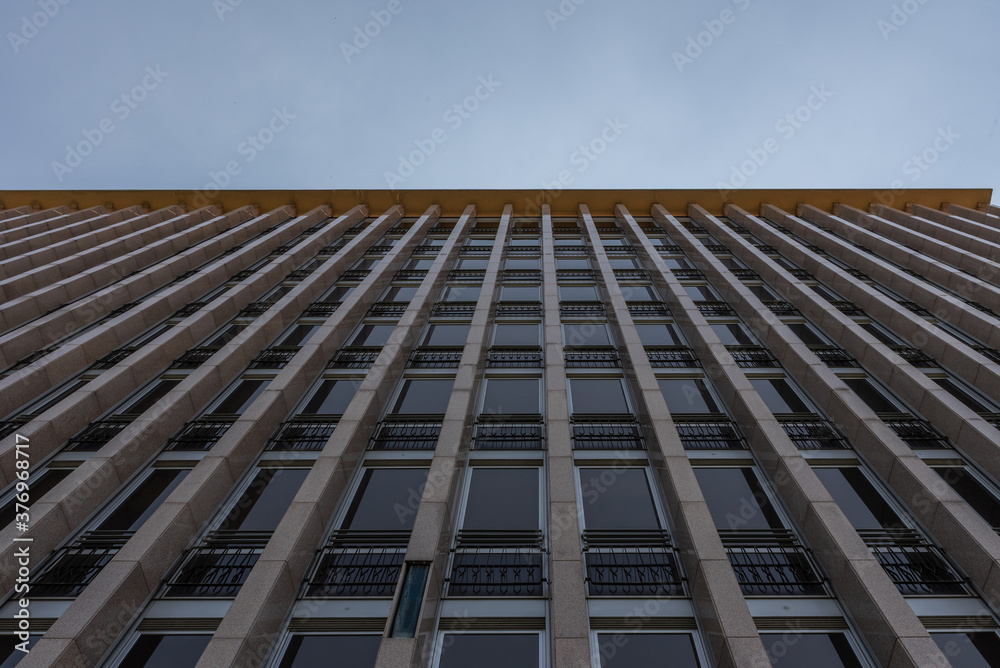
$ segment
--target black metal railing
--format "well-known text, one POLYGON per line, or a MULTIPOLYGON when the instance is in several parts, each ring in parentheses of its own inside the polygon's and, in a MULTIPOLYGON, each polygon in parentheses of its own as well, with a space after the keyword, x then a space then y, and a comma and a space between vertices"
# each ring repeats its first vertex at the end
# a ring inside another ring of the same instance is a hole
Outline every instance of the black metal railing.
POLYGON ((68 546, 58 550, 43 568, 32 576, 31 595, 35 598, 76 598, 132 536, 135 532, 109 531, 92 531, 85 534, 68 546))
POLYGON ((544 595, 546 580, 544 569, 546 553, 542 544, 542 531, 506 531, 462 530, 457 533, 455 546, 452 550, 451 568, 445 582, 445 595, 452 597, 538 597, 544 595))
POLYGON ((590 529, 583 532, 583 550, 588 591, 591 596, 650 597, 672 597, 685 595, 684 584, 670 540, 669 534, 664 531, 638 531, 594 530, 590 529))
POLYGON ((253 358, 249 364, 248 368, 253 369, 281 369, 289 363, 300 349, 298 346, 272 346, 261 351, 253 358))
POLYGON ((832 345, 808 345, 809 349, 826 365, 833 368, 840 367, 859 367, 860 365, 856 359, 849 353, 838 346, 832 345))
POLYGON ((762 300, 763 305, 776 315, 781 316, 797 316, 801 315, 800 311, 789 302, 782 300, 762 300))
POLYGON ((497 304, 496 313, 497 317, 537 317, 541 315, 542 311, 542 307, 541 302, 533 301, 527 302, 501 302, 497 304))
POLYGON ((664 302, 640 302, 628 301, 627 305, 630 315, 635 318, 666 317, 670 315, 670 311, 664 302))
POLYGON ((442 426, 441 422, 407 421, 394 421, 390 420, 384 422, 377 428, 370 444, 371 450, 433 450, 437 443, 442 426))
POLYGON ((408 364, 409 368, 458 368, 463 352, 463 348, 459 346, 457 347, 425 347, 416 349, 411 355, 408 364))
POLYGON ((711 316, 736 316, 735 312, 727 302, 723 301, 700 301, 694 303, 701 314, 711 316))
POLYGON ((935 360, 918 349, 905 345, 890 345, 889 347, 907 362, 914 366, 924 368, 936 368, 941 366, 935 360))
POLYGON ((973 345, 972 348, 993 362, 1000 363, 1000 351, 989 347, 978 345, 973 345))
POLYGON ((649 346, 645 348, 651 368, 676 368, 699 367, 701 366, 700 360, 692 349, 686 346, 649 346))
POLYGON ((95 361, 91 368, 94 369, 110 369, 126 359, 138 350, 139 347, 131 346, 117 349, 107 354, 95 361))
POLYGON ((196 313, 207 305, 208 301, 194 301, 186 305, 175 312, 173 317, 178 318, 186 317, 196 313))
POLYGON ((641 427, 637 422, 605 420, 572 423, 572 440, 573 448, 579 450, 641 450, 645 449, 641 427))
POLYGON ((244 307, 238 314, 239 317, 255 317, 264 313, 277 303, 273 301, 259 301, 257 302, 253 302, 244 307))
POLYGON ((680 246, 671 244, 665 244, 658 247, 658 251, 661 255, 682 254, 684 253, 683 249, 680 246))
POLYGON ((187 351, 178 357, 170 366, 171 369, 191 369, 198 368, 216 353, 221 348, 214 346, 204 346, 202 347, 194 348, 187 351))
POLYGON ((320 551, 316 566, 306 580, 303 595, 310 598, 392 598, 402 569, 409 536, 409 532, 335 531, 320 551))
POLYGON ((675 427, 685 450, 730 449, 747 449, 747 444, 737 425, 728 419, 715 419, 693 420, 675 420, 675 427))
POLYGON ((917 449, 930 449, 949 448, 950 445, 946 437, 927 421, 916 418, 896 419, 884 420, 884 423, 894 431, 896 435, 912 448, 917 449))
POLYGON ((544 426, 540 421, 532 422, 497 421, 482 420, 475 425, 471 447, 475 450, 537 450, 544 449, 544 426))
POLYGON ((843 449, 848 447, 846 440, 834 426, 825 420, 789 420, 780 422, 783 429, 797 448, 802 450, 825 449, 843 449))
POLYGON ((671 269, 672 274, 679 279, 703 279, 704 275, 701 270, 688 268, 689 269, 671 269))
POLYGON ((267 450, 310 451, 320 451, 330 438, 338 423, 324 419, 314 420, 301 417, 295 417, 290 420, 283 422, 275 433, 269 440, 267 450))
POLYGON ((8 372, 16 371, 24 368, 36 361, 56 350, 58 346, 54 346, 35 351, 21 359, 5 370, 8 372))
MULTIPOLYGON (((714 254, 726 254, 731 252, 728 247, 721 244, 705 244, 705 249, 710 252, 714 254)), ((701 228, 699 233, 703 233, 707 234, 707 231, 701 228)))
POLYGON ((812 596, 825 594, 824 581, 809 554, 790 530, 720 530, 719 534, 744 596, 780 596, 799 595, 812 596))
POLYGON ((9 435, 17 431, 30 421, 30 418, 23 416, 18 416, 5 421, 0 422, 0 438, 4 438, 9 435))
POLYGON ((421 280, 427 275, 427 270, 414 270, 400 270, 395 273, 393 280, 396 281, 408 281, 421 280))
POLYGON ((742 268, 728 270, 737 278, 742 281, 751 280, 760 280, 760 277, 758 273, 750 269, 742 268))
POLYGON ((504 270, 502 274, 502 280, 507 281, 530 281, 535 282, 541 280, 541 270, 504 270))
POLYGON ((67 450, 76 451, 94 451, 98 450, 120 433, 133 421, 134 417, 117 417, 113 416, 93 423, 71 439, 67 446, 67 450))
POLYGON ((109 319, 117 316, 127 312, 131 310, 137 306, 141 302, 136 301, 127 303, 109 312, 105 319, 109 319))
POLYGON ((864 316, 865 312, 852 302, 843 300, 836 300, 834 301, 830 301, 829 304, 842 313, 851 316, 864 316))
POLYGON ((362 369, 371 367, 374 363, 381 351, 381 347, 346 347, 337 352, 333 360, 328 363, 327 368, 352 369, 362 369))
POLYGON ((341 304, 339 301, 319 301, 311 303, 304 311, 303 315, 309 317, 326 317, 332 314, 338 309, 341 304))
POLYGON ((369 309, 367 315, 371 317, 401 317, 405 312, 408 306, 407 302, 379 302, 372 305, 369 309))
POLYGON ((607 368, 620 367, 621 363, 617 352, 613 347, 599 348, 572 347, 568 346, 564 348, 565 368, 607 368))
POLYGON ((806 270, 798 268, 796 269, 787 270, 792 276, 801 280, 806 281, 815 280, 815 276, 806 270))
POLYGON ((232 425, 232 421, 226 420, 214 420, 202 419, 187 423, 181 430, 170 439, 165 449, 170 450, 189 450, 202 451, 211 449, 232 425))
POLYGON ((594 271, 590 269, 558 269, 556 273, 558 279, 593 279, 595 275, 594 271))
POLYGON ((255 274, 257 270, 255 269, 245 269, 238 272, 230 277, 227 282, 241 282, 249 278, 255 274))
POLYGON ((481 280, 485 278, 486 270, 481 270, 462 269, 460 270, 453 270, 448 273, 448 281, 477 280, 481 280))
POLYGON ((563 316, 574 317, 605 316, 605 307, 603 302, 560 302, 560 314, 563 316))
POLYGON ((470 318, 475 311, 476 306, 476 302, 454 302, 450 303, 439 303, 435 305, 432 314, 434 317, 445 318, 470 318))
POLYGON ((914 313, 921 316, 928 317, 932 315, 928 310, 916 303, 908 300, 905 300, 896 302, 901 306, 914 313))
POLYGON ((166 580, 162 598, 234 598, 237 594, 259 557, 272 532, 215 531, 205 538, 200 545, 187 551, 181 564, 166 580))
POLYGON ((350 281, 362 281, 370 274, 370 270, 363 270, 354 269, 345 271, 340 275, 339 280, 350 281))
POLYGON ((488 350, 486 363, 488 368, 537 368, 542 366, 542 352, 540 348, 502 347, 493 347, 488 350))
POLYGON ((737 365, 742 368, 779 368, 781 365, 778 359, 765 347, 754 345, 726 345, 727 350, 733 358, 737 365))
POLYGON ((965 595, 964 580, 955 573, 937 547, 930 544, 915 530, 906 528, 857 531, 900 592, 905 595, 965 595))

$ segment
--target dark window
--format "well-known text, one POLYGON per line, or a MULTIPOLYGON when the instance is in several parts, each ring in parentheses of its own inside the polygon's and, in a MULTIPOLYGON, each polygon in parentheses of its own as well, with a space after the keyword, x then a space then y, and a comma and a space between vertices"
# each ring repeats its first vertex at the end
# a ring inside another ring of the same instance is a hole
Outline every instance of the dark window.
POLYGON ((245 531, 250 532, 273 531, 277 526, 309 471, 305 469, 276 468, 278 469, 260 469, 250 484, 219 526, 220 531, 245 531))
POLYGON ((506 260, 505 268, 509 270, 539 270, 539 260, 536 258, 520 258, 516 259, 512 258, 506 260))
POLYGON ((362 258, 351 267, 351 270, 370 270, 381 260, 372 258, 362 258))
POLYGON ((768 288, 762 285, 748 285, 747 288, 754 296, 763 301, 778 301, 780 298, 776 295, 768 288))
POLYGON ((365 470, 358 489, 342 523, 342 528, 346 530, 391 531, 412 531, 414 517, 421 497, 428 473, 427 468, 379 468, 365 470))
POLYGON ((610 334, 606 325, 601 323, 585 323, 571 323, 562 325, 564 340, 564 345, 571 346, 594 347, 603 347, 612 345, 610 334))
POLYGON ((621 380, 616 378, 571 378, 569 382, 572 412, 578 414, 626 414, 630 412, 621 380))
POLYGON ((89 383, 91 379, 78 379, 64 386, 54 393, 48 396, 38 403, 28 406, 23 412, 36 415, 43 413, 47 410, 89 383))
POLYGON ((719 296, 707 285, 688 285, 683 287, 687 294, 694 302, 707 301, 720 301, 719 296))
MULTIPOLYGON (((585 258, 557 258, 556 263, 557 270, 590 270, 590 265, 589 260, 585 258)), ((557 244, 562 242, 557 239, 557 244)))
POLYGON ((207 415, 228 414, 240 414, 247 409, 250 405, 263 391, 270 381, 266 379, 242 379, 234 386, 227 393, 211 410, 207 415))
POLYGON ((530 468, 525 469, 481 467, 473 468, 462 529, 504 531, 535 530, 539 529, 539 478, 538 469, 530 468))
POLYGON ((340 286, 336 285, 322 296, 319 301, 340 302, 344 301, 353 293, 356 288, 355 286, 340 286))
MULTIPOLYGON (((32 499, 40 499, 73 471, 73 469, 54 468, 46 470, 39 474, 30 484, 30 494, 32 499)), ((14 521, 17 501, 15 495, 0 510, 0 530, 14 521)))
POLYGON ((855 528, 863 530, 901 527, 902 523, 899 517, 878 491, 858 468, 816 468, 815 472, 833 498, 855 528))
POLYGON ((340 668, 374 668, 381 639, 379 635, 292 635, 278 668, 309 668, 329 664, 332 657, 336 657, 336 665, 340 668))
POLYGON ((280 346, 300 346, 314 333, 321 327, 317 324, 297 324, 291 328, 288 332, 278 339, 275 345, 280 346))
POLYGON ((286 286, 282 285, 267 293, 262 299, 262 301, 275 302, 282 298, 292 290, 292 286, 286 286))
POLYGON ((751 378, 750 382, 772 413, 806 413, 813 412, 812 408, 806 403, 784 378, 772 379, 751 378))
POLYGON ((129 347, 140 347, 145 345, 161 335, 168 330, 172 329, 173 325, 166 323, 154 328, 149 332, 129 342, 129 347))
POLYGON ((402 303, 409 303, 417 293, 418 286, 390 286, 382 296, 380 301, 402 303))
POLYGON ((405 379, 402 383, 400 392, 394 403, 390 413, 410 414, 428 414, 443 415, 446 411, 451 394, 454 378, 446 379, 405 379))
MULTIPOLYGON (((21 644, 22 640, 15 635, 5 634, 0 634, 0 668, 12 668, 20 662, 27 654, 17 649, 16 645, 21 644)), ((41 633, 29 635, 27 649, 30 651, 41 637, 41 633)))
POLYGON ((327 415, 338 415, 343 414, 356 392, 361 383, 359 379, 328 379, 322 381, 301 410, 299 414, 308 415, 322 414, 327 415))
POLYGON ((997 412, 996 407, 989 405, 972 391, 950 378, 944 378, 936 377, 931 379, 939 386, 945 390, 973 411, 980 413, 997 412))
POLYGON ((811 286, 808 286, 820 296, 830 302, 843 301, 843 298, 832 291, 820 285, 815 285, 811 286))
POLYGON ((165 395, 179 384, 181 380, 173 379, 155 381, 151 386, 144 390, 138 398, 130 402, 116 413, 125 415, 140 414, 152 407, 165 395))
POLYGON ((442 298, 443 302, 473 302, 478 301, 481 289, 481 285, 453 285, 445 288, 442 298))
POLYGON ((395 325, 381 324, 365 324, 360 326, 357 332, 347 345, 350 346, 358 346, 379 347, 385 345, 395 328, 395 325))
POLYGON ((141 634, 119 665, 122 668, 183 668, 194 667, 212 638, 211 634, 141 634))
POLYGON ((713 519, 718 529, 753 530, 783 529, 784 525, 771 503, 753 469, 749 468, 702 467, 693 469, 713 519))
POLYGON ((792 323, 787 325, 796 336, 806 345, 827 345, 828 343, 825 338, 810 325, 805 323, 792 323))
POLYGON ((978 632, 965 632, 931 633, 931 636, 945 655, 953 668, 1000 668, 1000 638, 995 631, 980 631, 978 632))
POLYGON ((748 268, 745 264, 738 260, 734 258, 728 257, 723 258, 719 258, 719 262, 724 266, 732 270, 746 269, 748 268))
POLYGON ((903 343, 899 339, 876 324, 870 323, 860 324, 861 328, 865 330, 881 342, 887 345, 895 345, 903 343))
POLYGON ((795 630, 784 633, 761 633, 760 637, 771 660, 774 665, 805 666, 812 668, 861 668, 862 666, 845 635, 841 633, 802 633, 795 630))
POLYGON ((188 474, 187 470, 156 469, 125 499, 119 503, 113 512, 95 528, 102 531, 135 531, 153 514, 160 505, 188 474))
POLYGON ((861 400, 865 403, 876 413, 885 413, 900 412, 900 406, 893 401, 879 388, 867 378, 845 378, 844 381, 858 396, 861 400))
POLYGON ((494 243, 494 238, 481 238, 471 237, 466 240, 466 247, 475 247, 479 248, 488 247, 492 247, 494 243))
POLYGON ((622 285, 621 289, 624 299, 631 302, 645 302, 660 301, 659 295, 653 287, 648 285, 622 285))
POLYGON ((463 346, 465 345, 470 327, 468 324, 433 324, 428 327, 421 344, 425 346, 463 346))
POLYGON ((711 324, 710 326, 723 345, 757 345, 757 343, 750 334, 741 324, 735 323, 728 323, 726 324, 711 324))
POLYGON ((445 634, 439 668, 528 668, 537 668, 539 664, 538 636, 534 634, 445 634))
POLYGON ((695 378, 673 379, 659 379, 659 386, 666 402, 667 406, 671 413, 719 413, 723 412, 711 393, 705 380, 701 378, 695 378))
POLYGON ((587 530, 637 530, 661 528, 645 471, 639 468, 580 468, 579 472, 585 522, 587 530))
POLYGON ((504 285, 501 290, 500 301, 540 301, 540 287, 536 285, 522 286, 518 286, 504 285))
POLYGON ((992 527, 1000 527, 1000 502, 995 495, 991 492, 967 470, 961 467, 932 467, 936 472, 992 527))
POLYGON ((529 346, 536 347, 540 345, 540 325, 532 323, 533 324, 496 324, 495 329, 493 345, 498 346, 529 346))
POLYGON ((635 328, 641 342, 645 346, 681 346, 686 345, 684 340, 680 333, 673 324, 665 323, 660 324, 636 324, 635 328))
POLYGON ((524 414, 540 414, 540 380, 535 378, 488 378, 486 382, 486 389, 482 410, 482 414, 501 415, 524 414))
POLYGON ((536 246, 538 245, 538 238, 533 236, 531 237, 515 237, 517 236, 511 238, 509 242, 511 246, 521 247, 536 246))
POLYGON ((489 262, 487 259, 471 258, 461 258, 456 263, 455 268, 459 270, 477 270, 481 271, 487 269, 489 262))
POLYGON ((409 271, 424 271, 428 270, 432 267, 435 260, 431 258, 423 258, 419 259, 410 259, 404 264, 403 269, 409 271))
POLYGON ((701 665, 698 659, 693 640, 689 634, 641 633, 618 634, 598 634, 598 647, 601 660, 601 668, 633 668, 665 665, 668 656, 670 668, 697 668, 701 665))
POLYGON ((617 270, 628 270, 643 269, 641 264, 636 258, 609 258, 609 263, 612 269, 617 270))
POLYGON ((596 286, 584 285, 586 286, 559 286, 559 299, 562 301, 572 302, 573 301, 598 301, 598 296, 596 286))
POLYGON ((691 270, 696 268, 687 258, 665 258, 664 261, 669 269, 674 270, 691 270))

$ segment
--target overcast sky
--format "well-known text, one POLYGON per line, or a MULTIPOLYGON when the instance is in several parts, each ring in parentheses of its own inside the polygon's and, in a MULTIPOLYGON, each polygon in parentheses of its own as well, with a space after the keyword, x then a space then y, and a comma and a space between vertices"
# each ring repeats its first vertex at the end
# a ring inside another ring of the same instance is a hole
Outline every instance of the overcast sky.
POLYGON ((502 2, 423 0, 324 2, 317 0, 6 0, 0 5, 1 53, 0 189, 198 189, 215 181, 234 189, 479 188, 578 188, 785 188, 1000 187, 1000 4, 994 0, 715 0, 680 2, 629 0, 508 0, 502 2))

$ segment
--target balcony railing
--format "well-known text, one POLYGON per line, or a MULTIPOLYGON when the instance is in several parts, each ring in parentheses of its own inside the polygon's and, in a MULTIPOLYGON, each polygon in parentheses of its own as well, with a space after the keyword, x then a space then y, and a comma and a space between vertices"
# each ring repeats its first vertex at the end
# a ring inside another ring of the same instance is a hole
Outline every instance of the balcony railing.
POLYGON ((448 281, 477 280, 481 280, 485 278, 486 270, 479 270, 463 269, 461 270, 453 270, 448 273, 448 281))
POLYGON ((384 421, 377 429, 370 445, 371 450, 401 450, 420 451, 433 450, 436 446, 443 425, 439 422, 405 421, 384 421))
POLYGON ((629 597, 672 597, 685 595, 684 585, 668 533, 663 531, 586 530, 583 535, 583 551, 588 589, 590 596, 629 597))
POLYGON ((216 531, 205 538, 202 544, 187 551, 181 565, 166 579, 163 598, 234 598, 237 594, 259 557, 272 532, 234 532, 216 531))
POLYGON ((487 368, 537 368, 542 366, 542 351, 538 348, 494 347, 489 349, 487 356, 487 368))
POLYGON ((476 302, 451 302, 449 303, 437 303, 434 307, 432 316, 442 318, 471 318, 476 309, 476 302))
POLYGON ((528 281, 535 282, 541 280, 542 275, 540 270, 504 270, 502 274, 502 280, 507 281, 528 281))
POLYGON ((534 422, 481 421, 476 424, 472 441, 472 450, 539 450, 544 448, 544 426, 540 421, 534 422))
POLYGON ((332 534, 327 543, 320 551, 316 566, 305 582, 304 596, 310 598, 392 598, 402 569, 409 536, 407 532, 337 531, 332 534))
POLYGON ((57 551, 47 565, 32 576, 31 595, 35 598, 76 598, 132 536, 135 532, 107 531, 93 531, 85 534, 72 544, 57 551))
POLYGON ((800 545, 794 534, 787 530, 719 530, 720 536, 741 589, 746 596, 781 596, 798 595, 813 596, 825 594, 824 580, 818 574, 818 570, 806 549, 800 545))
POLYGON ((458 368, 463 352, 463 348, 459 346, 457 347, 425 347, 415 350, 411 355, 408 365, 411 368, 458 368))
POLYGON ((314 421, 300 417, 296 417, 281 424, 279 428, 269 441, 267 450, 310 451, 316 451, 321 450, 332 434, 338 423, 325 420, 314 421))
POLYGON ((677 278, 683 280, 704 279, 704 275, 702 271, 698 269, 671 269, 671 273, 677 278))
POLYGON ((301 349, 297 346, 272 346, 261 351, 252 359, 249 365, 249 369, 281 369, 285 367, 301 349))
POLYGON ((546 552, 542 545, 542 533, 538 531, 506 531, 464 530, 457 533, 449 575, 445 581, 447 597, 539 597, 544 595, 546 580, 544 570, 546 552))
POLYGON ((845 315, 854 316, 864 316, 865 312, 853 303, 849 301, 840 300, 830 301, 830 305, 845 315))
POLYGON ((825 364, 829 367, 833 368, 842 367, 859 367, 860 365, 856 359, 845 350, 837 346, 831 345, 808 345, 809 349, 825 364))
POLYGON ((211 449, 221 438, 232 425, 232 421, 212 420, 196 420, 186 424, 177 434, 170 439, 166 448, 168 450, 186 450, 203 451, 211 449))
POLYGON ((349 281, 362 281, 370 274, 370 270, 364 270, 353 269, 342 272, 338 280, 349 281))
POLYGON ((791 420, 781 422, 781 426, 797 448, 802 450, 823 449, 843 449, 848 447, 844 438, 829 422, 818 420, 807 421, 791 420))
POLYGON ((91 368, 96 369, 110 369, 126 359, 139 349, 137 347, 131 346, 117 349, 107 354, 100 358, 93 364, 91 368))
POLYGON ((938 548, 930 544, 916 531, 908 528, 857 531, 900 592, 905 595, 963 595, 967 593, 962 579, 952 569, 938 548))
POLYGON ((1000 363, 1000 351, 985 346, 975 345, 972 348, 993 362, 1000 363))
POLYGON ((367 315, 371 317, 401 317, 405 312, 408 306, 407 302, 379 302, 372 305, 369 309, 367 315))
POLYGON ((617 351, 613 348, 594 348, 572 347, 564 347, 565 368, 611 368, 620 367, 621 363, 617 351))
POLYGON ((630 315, 634 318, 651 318, 666 317, 670 315, 670 311, 664 302, 639 302, 629 301, 627 305, 630 315))
POLYGON ((802 315, 798 309, 788 302, 783 300, 762 300, 763 305, 776 315, 781 316, 797 316, 802 315))
POLYGON ((935 360, 918 349, 904 345, 891 345, 889 347, 911 365, 922 368, 937 368, 941 366, 935 360))
POLYGON ((496 311, 497 317, 537 317, 541 316, 542 310, 541 302, 532 301, 526 302, 501 302, 497 304, 496 311))
POLYGON ((334 301, 319 301, 311 303, 304 311, 303 315, 309 317, 326 317, 332 314, 338 309, 342 302, 334 301))
POLYGON ((178 318, 186 317, 196 313, 209 303, 206 301, 194 301, 186 305, 175 312, 173 317, 178 318))
POLYGON ((427 270, 398 270, 393 279, 395 281, 410 281, 421 280, 427 275, 427 270))
POLYGON ((695 353, 691 348, 684 346, 650 346, 645 348, 651 368, 677 368, 700 367, 701 363, 695 353))
POLYGON ((898 419, 884 420, 885 424, 893 430, 906 444, 915 449, 928 449, 949 448, 950 444, 945 436, 929 423, 921 419, 913 418, 911 419, 898 419))
POLYGON ((560 314, 565 317, 603 317, 605 314, 605 307, 603 302, 560 302, 560 314))
POLYGON ((25 368, 34 362, 49 354, 57 349, 57 346, 53 346, 32 352, 32 353, 22 358, 6 370, 8 373, 25 368))
POLYGON ((742 281, 751 280, 760 280, 760 277, 758 273, 750 269, 742 268, 728 270, 737 278, 742 281))
POLYGON ((675 425, 685 450, 731 449, 747 449, 746 441, 736 424, 726 419, 715 419, 693 420, 675 420, 675 425))
POLYGON ((205 346, 194 348, 187 351, 181 355, 173 362, 169 368, 174 369, 194 369, 199 367, 215 354, 221 348, 214 346, 205 346))
POLYGON ((641 450, 645 449, 641 427, 637 422, 602 420, 604 421, 573 422, 572 427, 572 438, 573 448, 579 450, 641 450))
POLYGON ((694 303, 701 314, 709 316, 736 316, 735 312, 727 302, 723 301, 700 301, 694 303))
POLYGON ((94 422, 81 432, 70 440, 67 446, 67 450, 76 451, 94 451, 98 450, 120 433, 133 421, 133 417, 119 417, 113 416, 103 420, 94 422))
POLYGON ((727 345, 727 350, 740 368, 777 368, 781 366, 780 362, 771 353, 767 348, 755 345, 727 345))
POLYGON ((907 300, 897 302, 899 305, 916 314, 921 316, 928 317, 932 315, 928 310, 916 303, 907 300))
POLYGON ((256 317, 268 311, 277 302, 271 301, 257 301, 249 304, 240 311, 238 315, 240 317, 256 317))
POLYGON ((348 347, 340 350, 332 360, 328 363, 327 368, 352 369, 363 369, 371 367, 381 352, 381 347, 348 347))

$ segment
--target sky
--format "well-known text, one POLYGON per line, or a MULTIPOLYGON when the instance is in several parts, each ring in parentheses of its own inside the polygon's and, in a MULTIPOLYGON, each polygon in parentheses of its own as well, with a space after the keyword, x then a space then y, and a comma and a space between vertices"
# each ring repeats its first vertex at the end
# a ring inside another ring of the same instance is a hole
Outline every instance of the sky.
POLYGON ((364 0, 344 3, 313 0, 6 0, 0 7, 0 78, 6 95, 0 110, 0 189, 262 189, 609 188, 997 188, 1000 184, 1000 4, 994 0, 714 0, 679 2, 643 0, 465 0, 364 0))

